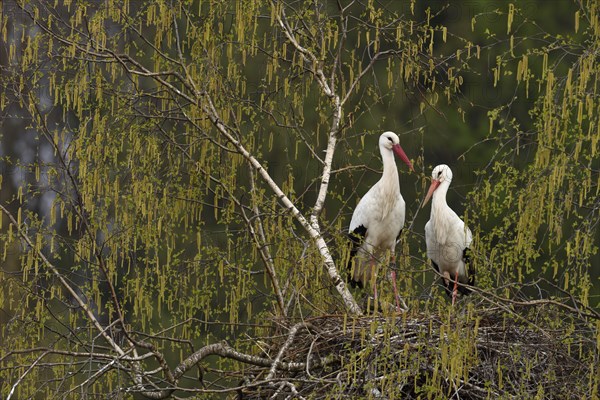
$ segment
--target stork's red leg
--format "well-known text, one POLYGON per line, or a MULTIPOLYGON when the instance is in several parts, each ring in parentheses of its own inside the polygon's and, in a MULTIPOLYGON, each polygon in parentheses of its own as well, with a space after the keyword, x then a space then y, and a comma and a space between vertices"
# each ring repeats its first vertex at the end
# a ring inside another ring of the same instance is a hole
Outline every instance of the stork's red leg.
POLYGON ((456 273, 455 276, 453 291, 452 296, 452 306, 453 304, 454 306, 457 295, 457 290, 458 286, 457 283, 458 277, 458 273, 456 273))

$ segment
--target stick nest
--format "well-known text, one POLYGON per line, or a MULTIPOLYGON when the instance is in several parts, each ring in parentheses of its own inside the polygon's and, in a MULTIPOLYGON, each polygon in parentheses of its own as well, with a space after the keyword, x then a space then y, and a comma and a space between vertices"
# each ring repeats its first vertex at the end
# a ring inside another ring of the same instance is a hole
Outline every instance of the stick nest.
POLYGON ((593 368, 599 362, 594 324, 566 315, 557 316, 560 310, 540 308, 519 311, 494 309, 474 311, 451 311, 446 315, 409 315, 387 318, 379 316, 352 319, 344 316, 321 317, 283 326, 263 355, 275 361, 271 368, 252 368, 238 393, 238 398, 250 399, 285 398, 430 398, 477 399, 496 398, 541 398, 572 399, 589 398, 594 395, 593 368))

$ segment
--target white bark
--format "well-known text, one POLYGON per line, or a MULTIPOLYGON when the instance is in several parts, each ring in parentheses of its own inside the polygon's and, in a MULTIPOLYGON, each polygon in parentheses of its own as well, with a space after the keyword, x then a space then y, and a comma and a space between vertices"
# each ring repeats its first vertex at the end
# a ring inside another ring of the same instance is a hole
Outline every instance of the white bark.
POLYGON ((300 44, 294 36, 286 20, 284 7, 277 13, 275 4, 271 2, 271 6, 275 9, 277 22, 289 41, 305 60, 309 66, 312 66, 312 71, 323 93, 331 100, 333 109, 333 120, 330 128, 320 187, 314 207, 310 217, 310 225, 306 222, 305 217, 298 213, 305 222, 300 221, 315 241, 318 249, 323 258, 325 267, 336 289, 340 294, 350 312, 354 314, 361 314, 362 312, 340 275, 326 243, 322 236, 318 217, 324 206, 331 174, 333 158, 337 142, 342 114, 342 108, 339 96, 332 90, 334 86, 333 77, 331 83, 328 82, 323 70, 319 65, 319 61, 314 54, 300 44))

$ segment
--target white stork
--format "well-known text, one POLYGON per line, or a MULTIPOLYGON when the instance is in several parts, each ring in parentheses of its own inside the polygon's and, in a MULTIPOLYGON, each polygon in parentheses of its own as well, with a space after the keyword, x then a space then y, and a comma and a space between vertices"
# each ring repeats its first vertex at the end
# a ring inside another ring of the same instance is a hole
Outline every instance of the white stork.
MULTIPOLYGON (((414 171, 413 166, 400 145, 398 136, 394 133, 389 131, 382 134, 379 139, 379 146, 383 163, 383 172, 380 179, 361 199, 355 209, 349 227, 349 235, 353 242, 353 246, 348 267, 351 271, 350 283, 352 287, 362 287, 371 281, 374 294, 374 303, 377 304, 377 293, 375 279, 372 279, 377 261, 383 259, 386 251, 390 251, 391 263, 395 262, 394 253, 395 245, 403 227, 405 219, 405 202, 400 192, 399 177, 393 153, 399 157, 414 171)), ((395 270, 391 269, 391 277, 398 310, 400 310, 400 303, 397 291, 395 270)))
POLYGON ((448 294, 452 296, 452 304, 454 305, 458 291, 465 295, 471 292, 464 286, 458 286, 458 282, 465 284, 474 285, 475 279, 473 271, 467 271, 466 267, 469 262, 469 249, 472 239, 472 233, 466 225, 448 205, 446 201, 446 195, 453 176, 450 168, 443 164, 435 167, 432 173, 432 183, 424 200, 423 207, 433 195, 430 219, 425 226, 425 233, 427 253, 437 271, 442 274, 444 285, 448 294), (453 288, 450 287, 453 280, 453 288))

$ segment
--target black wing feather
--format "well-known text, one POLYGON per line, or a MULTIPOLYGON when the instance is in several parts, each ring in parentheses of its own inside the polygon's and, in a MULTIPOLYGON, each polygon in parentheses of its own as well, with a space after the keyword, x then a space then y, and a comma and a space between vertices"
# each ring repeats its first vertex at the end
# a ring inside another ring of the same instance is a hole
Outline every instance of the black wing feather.
POLYGON ((398 242, 400 238, 403 231, 403 229, 401 229, 396 238, 396 243, 398 242))
POLYGON ((431 261, 435 269, 439 274, 440 271, 439 266, 432 260, 431 261))
MULTIPOLYGON (((366 236, 367 229, 364 225, 360 225, 347 235, 352 243, 352 248, 350 252, 350 257, 347 265, 347 269, 351 272, 352 268, 353 259, 356 255, 366 236)), ((362 288, 363 286, 362 282, 354 280, 350 274, 348 281, 353 288, 357 287, 362 288)))
MULTIPOLYGON (((473 264, 471 263, 470 250, 467 246, 463 251, 463 260, 466 266, 468 279, 467 280, 468 285, 473 286, 475 285, 475 272, 473 264)), ((470 294, 471 290, 463 286, 459 286, 459 291, 465 295, 470 294)))

